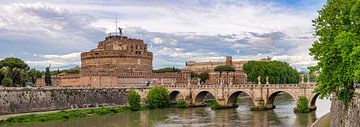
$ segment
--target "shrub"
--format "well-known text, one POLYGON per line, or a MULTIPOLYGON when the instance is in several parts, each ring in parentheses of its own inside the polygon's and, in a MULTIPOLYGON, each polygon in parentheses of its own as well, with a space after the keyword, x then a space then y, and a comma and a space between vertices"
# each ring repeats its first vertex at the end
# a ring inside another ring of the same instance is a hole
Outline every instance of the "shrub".
POLYGON ((151 89, 148 94, 147 96, 148 102, 148 104, 149 108, 153 109, 158 108, 166 108, 170 106, 170 97, 166 88, 158 86, 156 86, 152 88, 151 89))
POLYGON ((310 111, 308 105, 308 99, 304 96, 299 96, 299 99, 297 103, 296 111, 298 112, 305 113, 310 111))
POLYGON ((177 102, 177 106, 180 108, 187 108, 187 104, 185 100, 180 100, 177 102))
POLYGON ((128 95, 128 102, 130 106, 130 109, 134 111, 137 111, 141 109, 140 101, 141 101, 140 95, 135 91, 133 90, 131 90, 128 95))
POLYGON ((215 100, 210 100, 206 102, 206 105, 210 107, 215 110, 222 108, 221 107, 219 103, 215 100))
POLYGON ((1 83, 3 86, 8 87, 13 86, 13 82, 11 78, 4 78, 1 83))

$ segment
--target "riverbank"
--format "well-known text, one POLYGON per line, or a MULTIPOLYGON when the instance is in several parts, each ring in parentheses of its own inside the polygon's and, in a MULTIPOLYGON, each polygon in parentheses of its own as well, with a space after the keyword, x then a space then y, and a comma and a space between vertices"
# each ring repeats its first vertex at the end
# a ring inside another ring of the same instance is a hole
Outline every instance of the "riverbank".
POLYGON ((113 114, 127 111, 131 111, 128 107, 122 106, 117 106, 115 107, 107 107, 95 108, 79 109, 69 110, 55 111, 45 112, 26 114, 14 114, 14 116, 9 117, 2 120, 0 120, 0 124, 9 123, 15 123, 34 122, 41 122, 59 120, 66 120, 76 118, 88 117, 101 116, 109 114, 113 114))
POLYGON ((328 113, 326 114, 319 119, 314 122, 312 126, 313 127, 330 127, 330 119, 331 121, 330 117, 330 113, 328 113))

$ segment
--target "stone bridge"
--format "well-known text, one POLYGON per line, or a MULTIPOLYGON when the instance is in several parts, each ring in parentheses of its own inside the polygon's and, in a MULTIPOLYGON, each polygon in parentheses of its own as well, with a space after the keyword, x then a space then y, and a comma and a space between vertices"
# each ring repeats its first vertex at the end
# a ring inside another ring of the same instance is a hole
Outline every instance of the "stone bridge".
POLYGON ((313 91, 316 86, 316 83, 300 83, 298 84, 250 84, 218 85, 181 85, 165 86, 168 90, 170 94, 171 102, 175 103, 177 100, 182 99, 186 101, 189 105, 194 106, 198 106, 205 105, 205 100, 210 96, 218 101, 221 106, 226 107, 232 107, 236 106, 236 100, 238 96, 242 93, 244 93, 251 97, 252 101, 254 105, 253 109, 256 110, 272 109, 275 108, 273 103, 275 98, 279 93, 284 92, 290 95, 294 99, 297 104, 300 96, 305 96, 309 101, 308 105, 312 111, 316 109, 315 102, 319 94, 314 93, 313 91))

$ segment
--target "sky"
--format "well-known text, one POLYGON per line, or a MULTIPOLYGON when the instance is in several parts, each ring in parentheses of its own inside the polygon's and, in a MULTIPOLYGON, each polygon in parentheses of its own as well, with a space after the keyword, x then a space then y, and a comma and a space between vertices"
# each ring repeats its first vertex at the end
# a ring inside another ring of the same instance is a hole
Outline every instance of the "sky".
POLYGON ((148 45, 148 49, 154 54, 153 64, 154 68, 171 67, 184 67, 186 61, 210 61, 225 60, 225 56, 232 56, 234 60, 257 60, 269 56, 274 60, 284 61, 300 71, 305 71, 308 66, 312 66, 316 63, 309 54, 309 49, 316 38, 312 24, 312 20, 318 16, 318 11, 325 4, 326 0, 203 0, 170 1, 162 0, 48 0, 44 1, 34 0, 0 0, 0 59, 8 57, 16 57, 20 58, 32 67, 42 70, 51 63, 52 70, 69 68, 80 65, 80 53, 96 48, 98 42, 104 39, 108 33, 116 31, 116 18, 118 26, 123 28, 123 34, 128 37, 142 39, 148 45))

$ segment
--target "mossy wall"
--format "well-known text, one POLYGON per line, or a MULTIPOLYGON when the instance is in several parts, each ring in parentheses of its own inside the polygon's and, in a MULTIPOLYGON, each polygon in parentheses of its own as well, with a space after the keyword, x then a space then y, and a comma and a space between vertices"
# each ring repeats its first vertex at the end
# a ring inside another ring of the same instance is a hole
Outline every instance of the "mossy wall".
POLYGON ((112 105, 127 105, 127 95, 130 89, 124 88, 0 88, 0 114, 7 114, 28 112, 47 111, 54 110, 69 109, 74 106, 83 107, 111 106, 112 105))
POLYGON ((331 112, 330 111, 331 115, 331 127, 360 127, 360 118, 359 120, 360 113, 360 94, 358 93, 356 93, 351 99, 346 108, 343 103, 335 97, 334 96, 332 97, 331 112))

